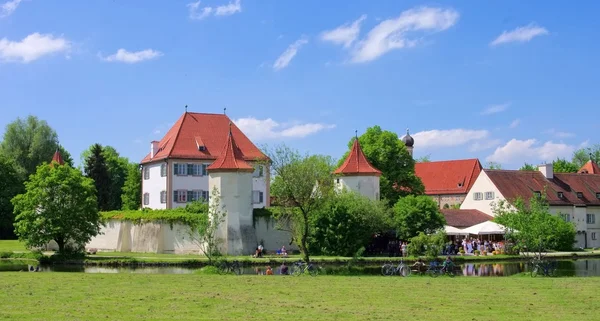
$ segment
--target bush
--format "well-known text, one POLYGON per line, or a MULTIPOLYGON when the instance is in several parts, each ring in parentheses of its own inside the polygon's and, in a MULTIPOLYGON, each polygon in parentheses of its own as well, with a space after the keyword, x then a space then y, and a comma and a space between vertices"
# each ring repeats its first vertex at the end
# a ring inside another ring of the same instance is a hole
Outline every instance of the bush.
POLYGON ((445 225, 445 218, 441 213, 438 205, 431 197, 424 195, 416 196, 411 195, 400 198, 393 208, 394 217, 393 220, 400 239, 409 239, 419 235, 420 231, 430 235, 445 225))
POLYGON ((146 208, 139 210, 126 210, 103 212, 100 213, 104 220, 108 220, 112 219, 124 221, 130 221, 135 224, 139 224, 143 222, 154 222, 167 223, 171 225, 178 223, 189 226, 194 229, 198 227, 203 221, 207 219, 208 213, 208 205, 203 202, 192 202, 184 208, 169 209, 163 210, 154 210, 146 208))
POLYGON ((417 236, 410 239, 410 243, 408 245, 408 251, 409 255, 414 256, 421 256, 425 255, 428 257, 436 257, 441 254, 446 242, 446 235, 444 231, 438 231, 437 233, 428 235, 422 232, 417 236))

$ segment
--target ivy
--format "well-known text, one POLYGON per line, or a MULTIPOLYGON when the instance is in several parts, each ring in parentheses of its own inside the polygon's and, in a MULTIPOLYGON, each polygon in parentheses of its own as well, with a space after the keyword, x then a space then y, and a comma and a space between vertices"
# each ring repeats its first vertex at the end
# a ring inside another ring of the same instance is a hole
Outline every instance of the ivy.
POLYGON ((115 211, 101 212, 101 216, 106 220, 113 220, 128 221, 137 224, 141 224, 149 222, 164 223, 169 224, 172 228, 174 224, 181 224, 186 225, 193 230, 195 230, 203 224, 208 218, 208 207, 203 203, 193 203, 183 208, 157 210, 147 209, 147 208, 140 210, 119 210, 115 211))

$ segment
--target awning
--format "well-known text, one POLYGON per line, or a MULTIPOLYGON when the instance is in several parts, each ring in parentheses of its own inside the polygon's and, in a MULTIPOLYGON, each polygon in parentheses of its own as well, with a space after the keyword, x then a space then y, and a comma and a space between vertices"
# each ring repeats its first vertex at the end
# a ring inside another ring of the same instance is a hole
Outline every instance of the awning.
POLYGON ((447 226, 444 226, 445 233, 448 235, 468 235, 468 233, 466 233, 462 230, 451 226, 445 225, 447 226))
POLYGON ((462 230, 464 234, 484 235, 499 234, 505 234, 507 228, 499 224, 495 223, 491 221, 487 221, 482 223, 481 223, 462 230))

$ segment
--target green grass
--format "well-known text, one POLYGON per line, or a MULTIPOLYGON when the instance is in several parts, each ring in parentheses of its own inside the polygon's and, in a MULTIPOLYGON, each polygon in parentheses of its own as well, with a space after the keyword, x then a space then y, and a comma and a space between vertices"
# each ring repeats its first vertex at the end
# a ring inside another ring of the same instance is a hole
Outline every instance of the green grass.
POLYGON ((0 252, 28 251, 25 247, 23 243, 22 243, 17 240, 0 240, 0 252))
POLYGON ((283 320, 386 320, 408 318, 419 320, 596 320, 600 302, 597 298, 597 289, 600 285, 600 278, 465 278, 433 278, 342 277, 324 276, 314 277, 176 275, 112 274, 54 273, 17 273, 5 272, 0 275, 0 320, 283 320))

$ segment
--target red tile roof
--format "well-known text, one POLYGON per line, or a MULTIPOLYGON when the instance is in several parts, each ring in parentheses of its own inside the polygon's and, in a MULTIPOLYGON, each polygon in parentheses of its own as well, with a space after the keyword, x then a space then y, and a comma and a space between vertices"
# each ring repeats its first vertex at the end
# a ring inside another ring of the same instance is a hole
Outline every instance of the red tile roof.
POLYGON ((243 158, 243 156, 234 139, 230 131, 228 135, 226 143, 218 157, 212 164, 207 167, 207 170, 215 172, 220 171, 247 171, 252 172, 254 170, 253 166, 249 165, 243 158))
POLYGON ((425 187, 425 194, 430 195, 459 194, 467 194, 477 178, 482 169, 481 164, 478 159, 467 159, 461 160, 440 161, 415 163, 415 173, 421 180, 425 187))
MULTIPOLYGON (((142 164, 164 159, 168 158, 185 159, 197 159, 214 160, 218 158, 226 145, 228 137, 230 120, 228 116, 223 114, 213 114, 185 112, 161 140, 158 145, 158 150, 152 159, 149 153, 141 162, 142 164), (204 150, 199 150, 199 144, 204 144, 204 150)), ((231 131, 234 139, 241 152, 243 159, 247 161, 260 160, 268 160, 267 156, 261 152, 235 124, 231 124, 231 131)))
POLYGON ((468 227, 488 221, 492 220, 493 217, 482 212, 478 210, 472 209, 442 209, 441 211, 444 216, 446 220, 446 225, 458 228, 464 228, 468 227))
POLYGON ((64 165, 65 163, 62 157, 62 156, 58 150, 54 153, 51 163, 55 162, 59 164, 60 165, 64 165))
POLYGON ((532 197, 536 191, 543 192, 546 188, 546 193, 545 197, 550 205, 600 205, 600 199, 598 198, 600 191, 600 175, 594 175, 575 173, 554 173, 553 179, 546 179, 541 172, 537 171, 501 170, 487 170, 486 168, 485 172, 504 198, 510 201, 520 198, 526 201, 532 197), (577 193, 581 193, 581 198, 578 197, 577 193), (562 198, 558 195, 562 192, 562 198))
POLYGON ((579 169, 578 173, 591 174, 595 174, 600 175, 600 168, 597 163, 592 160, 590 160, 579 169))
POLYGON ((360 146, 358 139, 355 139, 350 152, 343 164, 338 168, 334 172, 334 174, 338 174, 350 176, 355 175, 370 175, 379 176, 383 173, 371 165, 364 154, 360 146))

